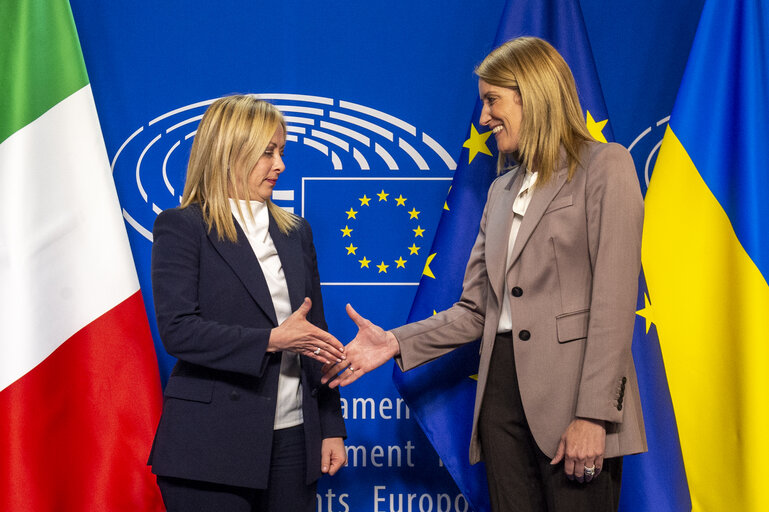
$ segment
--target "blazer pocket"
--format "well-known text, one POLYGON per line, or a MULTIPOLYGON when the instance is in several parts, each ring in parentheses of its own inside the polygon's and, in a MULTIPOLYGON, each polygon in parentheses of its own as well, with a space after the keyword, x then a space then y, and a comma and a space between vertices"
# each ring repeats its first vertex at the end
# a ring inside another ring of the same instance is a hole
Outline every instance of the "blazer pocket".
POLYGON ((182 376, 172 376, 168 381, 163 395, 168 398, 174 398, 205 403, 209 403, 212 401, 214 385, 214 381, 182 376))
POLYGON ((567 313, 556 316, 556 323, 558 339, 559 343, 564 343, 587 338, 590 310, 588 309, 567 313))
POLYGON ((573 203, 572 195, 570 194, 565 196, 554 199, 548 206, 544 214, 547 214, 559 209, 567 207, 572 205, 573 203))

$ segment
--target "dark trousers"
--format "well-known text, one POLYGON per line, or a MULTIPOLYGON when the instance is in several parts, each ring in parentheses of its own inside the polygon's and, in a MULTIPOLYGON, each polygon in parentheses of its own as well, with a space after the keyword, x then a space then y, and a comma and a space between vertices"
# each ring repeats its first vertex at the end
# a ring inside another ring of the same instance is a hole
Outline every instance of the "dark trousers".
POLYGON ((303 426, 274 431, 269 483, 268 489, 254 489, 176 478, 158 476, 157 481, 168 512, 281 512, 285 511, 314 512, 316 508, 316 484, 306 485, 306 458, 303 426))
POLYGON ((601 474, 590 483, 580 483, 565 476, 563 463, 552 466, 549 458, 538 447, 530 431, 522 405, 515 366, 512 336, 508 333, 497 335, 492 355, 486 388, 479 419, 479 433, 488 479, 492 512, 616 512, 618 507, 622 465, 622 458, 605 459, 601 474))

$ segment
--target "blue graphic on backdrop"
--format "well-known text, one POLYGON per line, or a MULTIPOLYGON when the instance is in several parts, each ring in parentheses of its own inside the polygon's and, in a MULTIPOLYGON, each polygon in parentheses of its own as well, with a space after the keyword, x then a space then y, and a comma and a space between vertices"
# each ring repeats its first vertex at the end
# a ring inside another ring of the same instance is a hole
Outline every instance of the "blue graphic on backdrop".
POLYGON ((654 166, 670 116, 669 115, 657 121, 643 130, 633 141, 628 147, 628 149, 633 157, 636 164, 636 169, 639 174, 642 191, 645 195, 649 182, 652 170, 654 166))
MULTIPOLYGON (((382 111, 350 102, 315 96, 273 93, 256 95, 274 104, 284 115, 287 124, 286 169, 272 195, 275 203, 308 219, 313 229, 328 325, 351 324, 340 307, 329 307, 344 300, 360 306, 364 299, 375 296, 393 314, 404 316, 411 299, 402 300, 403 289, 415 289, 424 269, 436 225, 445 204, 447 188, 457 164, 445 148, 431 136, 410 123, 382 111)), ((423 504, 434 502, 444 509, 467 510, 468 505, 446 474, 428 441, 410 420, 408 409, 389 384, 384 387, 375 378, 343 391, 343 407, 348 427, 348 471, 333 480, 324 479, 318 489, 318 509, 335 510, 368 509, 372 499, 376 508, 398 503, 405 498, 391 478, 382 476, 397 467, 400 475, 413 474, 411 489, 423 504), (388 484, 376 486, 346 486, 344 482, 364 475, 368 481, 388 484), (432 495, 431 489, 450 490, 432 495), (336 492, 337 486, 349 492, 336 492)), ((113 175, 120 192, 124 218, 137 237, 152 242, 152 226, 158 213, 180 203, 190 151, 199 120, 214 98, 170 110, 149 120, 122 141, 112 160, 113 175)), ((160 351, 159 360, 170 368, 174 360, 160 351)), ((344 339, 338 327, 331 330, 344 339)))
MULTIPOLYGON (((350 170, 356 173, 378 171, 415 171, 423 173, 432 169, 451 171, 457 166, 447 150, 430 136, 405 121, 375 109, 350 102, 321 97, 295 94, 256 94, 260 98, 270 101, 284 113, 287 125, 287 143, 296 146, 287 148, 287 155, 302 157, 304 177, 336 171, 350 170)), ((122 192, 123 214, 128 224, 150 241, 154 219, 162 210, 179 205, 189 152, 197 125, 206 109, 215 99, 210 99, 172 110, 157 117, 135 131, 124 141, 113 158, 112 167, 117 186, 122 192), (128 190, 134 191, 135 198, 127 197, 128 190)), ((290 173, 281 178, 279 186, 272 195, 275 202, 290 211, 296 211, 297 190, 299 175, 290 173)), ((334 192, 325 198, 335 197, 334 192)))
POLYGON ((450 178, 303 178, 302 193, 305 203, 301 214, 310 221, 313 228, 323 285, 404 284, 417 286, 428 256, 429 246, 445 200, 445 194, 450 178))

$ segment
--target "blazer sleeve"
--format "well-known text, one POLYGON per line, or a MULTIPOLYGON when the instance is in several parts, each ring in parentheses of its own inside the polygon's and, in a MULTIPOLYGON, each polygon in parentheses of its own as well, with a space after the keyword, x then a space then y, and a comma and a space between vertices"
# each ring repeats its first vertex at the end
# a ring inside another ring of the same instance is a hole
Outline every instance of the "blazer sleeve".
POLYGON ((260 377, 265 369, 268 360, 265 356, 271 328, 259 328, 224 324, 201 316, 199 302, 200 255, 206 235, 205 226, 201 218, 192 207, 182 209, 166 210, 159 215, 154 224, 151 270, 154 303, 160 337, 167 352, 178 359, 193 364, 218 370, 234 372, 260 377))
POLYGON ((485 249, 487 217, 492 204, 494 186, 503 186, 503 179, 497 178, 489 189, 477 236, 469 257, 464 277, 462 294, 459 300, 450 308, 423 320, 405 325, 392 330, 400 346, 400 353, 395 359, 401 369, 405 371, 433 360, 462 345, 480 338, 483 332, 486 310, 486 304, 489 285, 486 263, 485 249))
MULTIPOLYGON (((310 273, 310 298, 312 302, 312 307, 310 311, 310 322, 324 330, 328 330, 325 319, 316 252, 313 241, 312 231, 308 222, 302 219, 304 236, 302 240, 305 265, 310 273)), ((327 385, 323 385, 318 388, 318 405, 322 438, 341 437, 346 439, 346 433, 341 406, 339 388, 330 389, 327 385)), ((303 358, 310 364, 318 365, 318 363, 309 358, 303 358)))
POLYGON ((576 416, 618 422, 622 421, 621 399, 628 373, 633 365, 631 348, 641 261, 641 247, 643 216, 643 200, 631 155, 619 144, 607 144, 601 146, 588 164, 585 191, 588 244, 593 277, 587 340, 577 401, 576 416))

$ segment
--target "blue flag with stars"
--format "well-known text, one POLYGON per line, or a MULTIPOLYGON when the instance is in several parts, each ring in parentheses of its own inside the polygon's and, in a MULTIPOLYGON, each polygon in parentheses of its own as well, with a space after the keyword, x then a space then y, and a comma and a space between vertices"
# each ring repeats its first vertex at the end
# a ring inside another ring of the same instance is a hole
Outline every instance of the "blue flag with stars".
MULTIPOLYGON (((485 470, 482 463, 470 467, 468 455, 479 358, 478 354, 479 344, 475 341, 435 361, 405 373, 395 367, 393 376, 394 382, 460 489, 475 511, 490 510, 485 470)), ((438 227, 409 317, 410 322, 420 320, 449 307, 460 298, 465 267, 477 234, 489 186, 496 176, 497 151, 492 133, 478 124, 482 106, 477 100, 468 134, 438 227)), ((561 53, 573 72, 588 128, 595 139, 602 142, 611 141, 613 137, 580 7, 577 0, 563 0, 545 3, 532 0, 508 0, 497 31, 496 46, 518 36, 537 36, 550 42, 561 53)), ((625 479, 642 478, 643 464, 631 464, 625 479)), ((645 330, 636 328, 634 346, 638 346, 645 330)), ((670 448, 680 450, 673 420, 674 442, 670 443, 670 448)), ((663 371, 661 389, 668 391, 663 371)), ((679 480, 683 476, 674 470, 670 476, 679 480)), ((625 506, 624 510, 633 510, 632 506, 625 506)))
POLYGON ((438 187, 430 187, 429 183, 439 183, 451 178, 422 177, 418 178, 314 177, 305 179, 304 192, 312 198, 335 198, 330 204, 322 201, 306 201, 304 214, 313 218, 323 218, 324 222, 314 222, 313 231, 317 241, 319 267, 324 269, 324 284, 344 283, 360 285, 374 283, 383 284, 415 283, 419 281, 425 262, 428 249, 423 241, 433 235, 428 227, 437 225, 445 197, 438 187), (381 229, 386 224, 389 229, 381 229))

